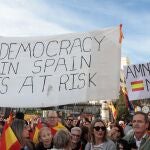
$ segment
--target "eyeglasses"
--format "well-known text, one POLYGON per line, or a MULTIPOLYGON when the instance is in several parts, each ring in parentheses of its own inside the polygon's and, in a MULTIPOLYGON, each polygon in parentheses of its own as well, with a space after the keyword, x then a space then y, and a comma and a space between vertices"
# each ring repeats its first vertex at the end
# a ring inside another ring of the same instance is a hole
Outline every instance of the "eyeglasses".
POLYGON ((47 118, 50 119, 55 119, 59 117, 54 117, 50 116, 50 117, 47 118))
POLYGON ((73 136, 79 138, 80 136, 81 135, 74 134, 70 134, 73 136))
POLYGON ((96 126, 93 128, 97 131, 99 131, 101 129, 103 131, 107 130, 106 129, 106 127, 102 126, 103 127, 97 126, 96 126))

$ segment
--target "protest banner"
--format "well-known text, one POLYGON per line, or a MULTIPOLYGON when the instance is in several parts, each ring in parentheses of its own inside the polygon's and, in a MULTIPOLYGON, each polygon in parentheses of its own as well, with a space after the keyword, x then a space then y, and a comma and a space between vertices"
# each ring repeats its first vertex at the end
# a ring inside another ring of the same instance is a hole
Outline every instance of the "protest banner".
POLYGON ((120 26, 116 27, 110 28, 84 33, 78 33, 62 35, 42 37, 0 37, 0 106, 5 107, 45 107, 62 105, 72 103, 85 102, 89 100, 99 99, 114 99, 118 98, 119 92, 120 67, 121 51, 121 44, 119 41, 120 35, 120 26))
POLYGON ((150 98, 150 63, 144 63, 146 64, 141 64, 131 65, 124 67, 124 71, 126 83, 126 85, 128 93, 129 100, 136 100, 150 98))

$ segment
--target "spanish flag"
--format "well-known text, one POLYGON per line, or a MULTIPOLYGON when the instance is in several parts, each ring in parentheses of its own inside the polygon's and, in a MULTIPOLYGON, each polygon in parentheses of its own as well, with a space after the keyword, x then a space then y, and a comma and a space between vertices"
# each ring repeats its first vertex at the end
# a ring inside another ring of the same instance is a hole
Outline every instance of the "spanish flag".
POLYGON ((18 140, 10 126, 9 126, 6 122, 3 130, 2 135, 0 142, 0 150, 20 150, 21 149, 21 145, 18 140))
POLYGON ((62 129, 66 129, 65 126, 61 125, 63 124, 59 122, 58 123, 55 127, 50 127, 49 125, 49 127, 51 131, 53 137, 56 133, 58 131, 62 129))
POLYGON ((36 145, 39 141, 38 140, 38 134, 41 128, 42 128, 42 124, 40 123, 38 123, 36 127, 35 128, 35 129, 31 138, 36 145))
POLYGON ((123 96, 124 101, 125 101, 126 106, 130 112, 133 112, 134 111, 134 107, 132 103, 131 104, 131 100, 130 102, 128 96, 127 92, 126 87, 121 87, 121 91, 123 96))
POLYGON ((132 91, 139 91, 144 90, 144 85, 143 80, 141 80, 137 81, 131 82, 131 85, 132 91))
POLYGON ((117 115, 117 111, 113 103, 112 102, 108 105, 109 107, 112 112, 113 117, 116 121, 117 115))

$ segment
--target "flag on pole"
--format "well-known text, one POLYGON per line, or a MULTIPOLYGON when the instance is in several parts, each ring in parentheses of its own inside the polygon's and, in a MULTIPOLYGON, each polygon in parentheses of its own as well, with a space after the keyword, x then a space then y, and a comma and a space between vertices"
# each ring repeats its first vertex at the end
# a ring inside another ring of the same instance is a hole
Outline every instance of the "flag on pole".
POLYGON ((21 145, 18 140, 10 126, 6 123, 5 122, 4 128, 2 134, 1 140, 0 141, 1 145, 0 143, 0 150, 20 150, 21 146, 21 145))
POLYGON ((42 124, 40 123, 38 123, 36 127, 35 128, 35 129, 31 138, 32 138, 34 143, 37 144, 39 142, 38 138, 38 134, 41 128, 42 128, 42 124))
POLYGON ((111 102, 109 105, 109 107, 112 112, 113 117, 116 121, 117 115, 117 111, 113 103, 111 102))
POLYGON ((126 88, 125 87, 121 87, 121 91, 123 95, 123 98, 125 102, 127 109, 128 107, 129 112, 133 112, 134 111, 134 107, 132 103, 131 104, 131 100, 130 102, 129 100, 126 88))

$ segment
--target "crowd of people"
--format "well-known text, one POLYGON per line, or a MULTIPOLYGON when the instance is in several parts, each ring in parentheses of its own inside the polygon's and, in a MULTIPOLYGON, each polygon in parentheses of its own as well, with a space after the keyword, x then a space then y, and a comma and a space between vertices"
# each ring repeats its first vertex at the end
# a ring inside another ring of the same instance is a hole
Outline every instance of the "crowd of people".
MULTIPOLYGON (((126 124, 123 120, 116 122, 107 123, 99 118, 92 120, 85 118, 81 120, 75 121, 73 116, 68 116, 65 120, 59 117, 56 111, 50 110, 47 114, 46 118, 40 120, 36 125, 32 125, 24 119, 23 113, 20 113, 21 115, 15 117, 10 124, 11 128, 18 140, 21 146, 20 150, 46 150, 50 149, 55 150, 150 150, 150 136, 148 131, 150 124, 150 118, 149 114, 146 114, 142 112, 136 112, 133 116, 132 120, 130 124, 126 124), (37 141, 33 139, 33 138, 37 125, 39 130, 37 136, 37 141)), ((3 130, 5 123, 2 119, 0 122, 0 131, 3 135, 3 130)), ((2 140, 2 135, 0 138, 0 143, 2 140)))

